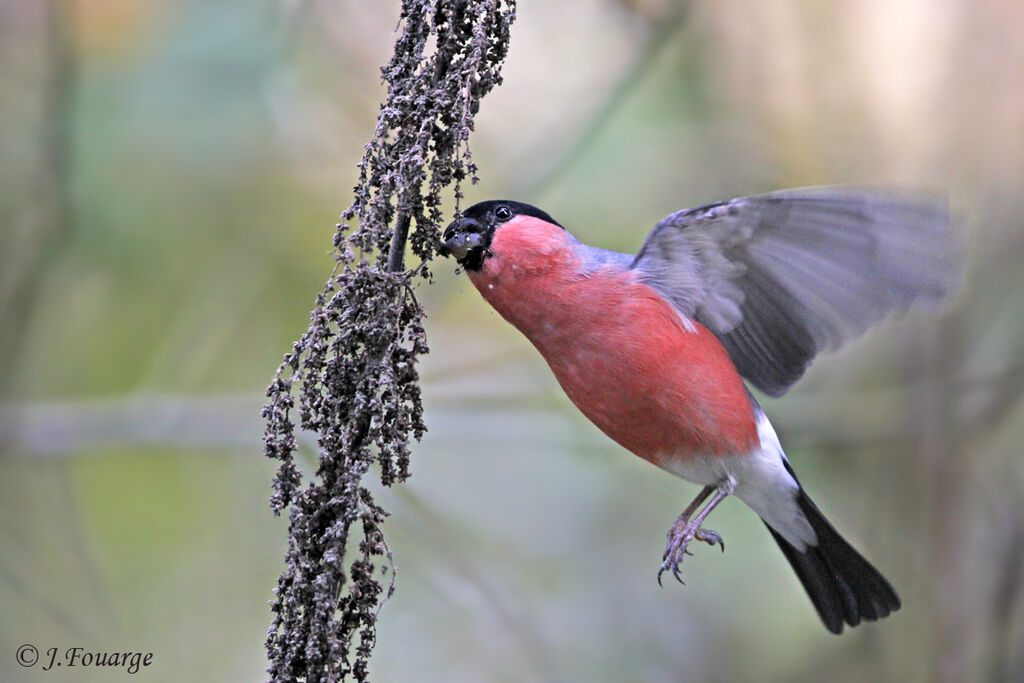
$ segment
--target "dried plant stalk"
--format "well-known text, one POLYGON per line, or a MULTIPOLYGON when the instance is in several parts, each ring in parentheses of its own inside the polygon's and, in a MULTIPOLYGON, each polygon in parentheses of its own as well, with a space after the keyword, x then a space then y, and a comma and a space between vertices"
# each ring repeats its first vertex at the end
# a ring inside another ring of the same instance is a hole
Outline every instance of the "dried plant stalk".
POLYGON ((377 614, 394 589, 392 560, 381 526, 387 514, 363 484, 363 477, 375 462, 384 486, 404 481, 409 475, 410 443, 425 433, 416 361, 427 349, 422 310, 412 291, 416 282, 430 277, 427 264, 435 254, 442 215, 442 192, 453 183, 456 203, 461 197, 460 184, 467 178, 477 181, 467 142, 481 98, 501 82, 500 68, 507 53, 516 0, 403 0, 400 26, 392 58, 381 73, 389 91, 363 159, 352 205, 344 211, 335 238, 337 266, 316 301, 309 328, 285 358, 267 392, 265 454, 280 461, 270 502, 275 514, 290 506, 289 547, 271 606, 274 617, 267 637, 270 681, 368 681, 368 661, 375 643, 377 614), (319 464, 315 478, 303 488, 294 460, 296 400, 300 427, 318 434, 319 464), (408 270, 403 265, 407 240, 417 264, 408 270), (392 582, 386 589, 380 580, 391 569, 392 582), (345 222, 358 220, 354 230, 345 222))

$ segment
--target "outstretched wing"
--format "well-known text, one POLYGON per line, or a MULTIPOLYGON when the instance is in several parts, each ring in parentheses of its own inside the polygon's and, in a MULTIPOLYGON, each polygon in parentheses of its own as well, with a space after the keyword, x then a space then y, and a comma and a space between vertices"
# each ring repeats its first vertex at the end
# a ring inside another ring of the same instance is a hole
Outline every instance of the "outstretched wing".
POLYGON ((817 352, 836 348, 894 312, 903 311, 916 301, 938 304, 951 292, 959 279, 959 253, 945 201, 873 189, 826 187, 791 190, 721 202, 672 214, 658 223, 631 264, 641 277, 684 314, 704 324, 720 338, 741 374, 769 395, 781 395, 804 373, 817 352))

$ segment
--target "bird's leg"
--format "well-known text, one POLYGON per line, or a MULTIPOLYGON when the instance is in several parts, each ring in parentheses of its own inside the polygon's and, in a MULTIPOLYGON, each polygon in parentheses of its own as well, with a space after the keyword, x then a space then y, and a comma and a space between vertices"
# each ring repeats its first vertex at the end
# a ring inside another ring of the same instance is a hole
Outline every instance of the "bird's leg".
POLYGON ((700 526, 710 513, 731 491, 731 487, 720 484, 716 486, 706 486, 687 507, 674 523, 667 535, 668 540, 663 557, 663 563, 658 573, 658 581, 661 586, 661 575, 669 569, 679 582, 683 583, 679 571, 679 566, 685 556, 690 553, 687 549, 688 543, 694 539, 713 545, 720 545, 724 553, 724 541, 718 533, 700 526), (714 495, 704 508, 694 517, 694 513, 713 492, 714 495))

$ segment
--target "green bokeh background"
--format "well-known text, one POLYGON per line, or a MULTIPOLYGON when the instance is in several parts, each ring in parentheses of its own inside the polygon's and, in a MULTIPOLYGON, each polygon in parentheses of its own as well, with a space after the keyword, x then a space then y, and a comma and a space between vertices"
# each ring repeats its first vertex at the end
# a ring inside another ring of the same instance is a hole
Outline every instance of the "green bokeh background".
MULTIPOLYGON (((960 297, 941 317, 914 313, 821 360, 789 396, 763 402, 807 488, 840 529, 893 580, 905 602, 897 616, 835 637, 826 632, 759 520, 738 502, 726 502, 711 519, 728 541, 725 556, 703 548, 683 566, 687 585, 658 588, 654 579, 667 527, 697 489, 618 449, 574 411, 535 352, 445 263, 418 293, 427 310, 431 352, 421 363, 429 433, 414 453, 412 480, 380 495, 392 514, 387 531, 398 567, 398 590, 382 612, 372 673, 377 681, 1014 681, 1024 679, 1024 410, 1024 269, 1024 87, 1024 15, 1017 2, 695 2, 683 13, 669 0, 568 0, 557 3, 522 2, 503 87, 484 100, 472 144, 483 182, 467 190, 468 201, 506 195, 539 204, 588 243, 634 251, 657 219, 677 208, 788 186, 842 182, 889 182, 943 189, 961 220, 968 272, 960 297)), ((269 598, 282 564, 287 528, 266 506, 274 465, 260 455, 262 393, 329 273, 335 217, 345 205, 382 96, 378 67, 388 58, 398 12, 395 1, 0 0, 0 616, 0 681, 112 681, 129 674, 95 669, 44 671, 17 666, 17 646, 153 651, 154 663, 133 678, 149 681, 262 681, 269 598)))

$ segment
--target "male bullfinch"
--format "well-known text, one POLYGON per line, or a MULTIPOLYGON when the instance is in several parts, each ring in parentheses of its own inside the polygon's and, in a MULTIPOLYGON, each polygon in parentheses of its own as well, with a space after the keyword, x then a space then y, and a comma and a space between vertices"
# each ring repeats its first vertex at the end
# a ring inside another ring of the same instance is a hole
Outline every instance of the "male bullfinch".
POLYGON ((701 527, 709 513, 729 494, 737 496, 761 517, 802 583, 827 628, 838 635, 845 625, 886 617, 902 604, 889 582, 834 529, 801 486, 764 411, 745 386, 743 378, 770 396, 781 396, 799 379, 819 351, 833 350, 891 314, 918 302, 937 303, 948 297, 957 280, 957 251, 945 202, 865 189, 808 188, 720 202, 671 214, 655 226, 636 256, 583 245, 543 210, 515 201, 484 201, 469 208, 444 231, 442 253, 454 256, 485 299, 534 344, 573 403, 604 433, 631 452, 672 473, 705 487, 672 525, 658 578, 668 569, 679 579, 679 566, 692 540, 725 546, 719 533, 701 527))

